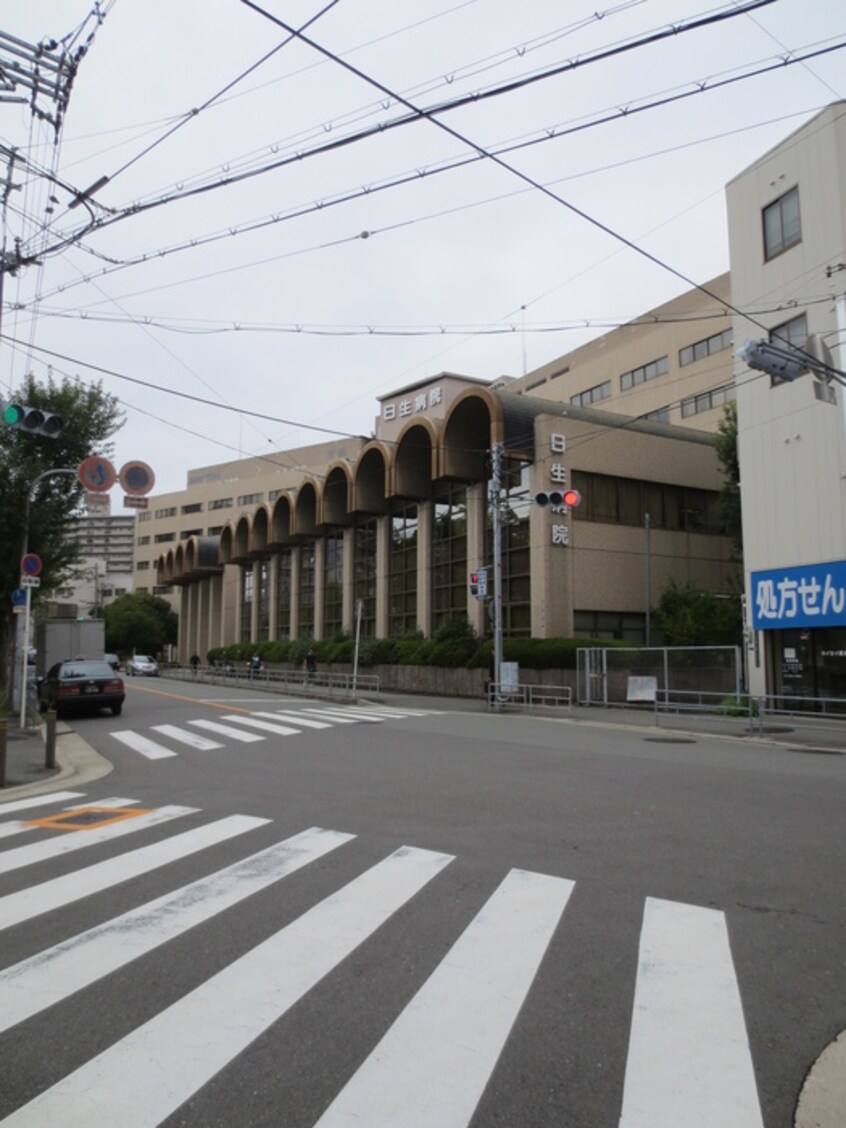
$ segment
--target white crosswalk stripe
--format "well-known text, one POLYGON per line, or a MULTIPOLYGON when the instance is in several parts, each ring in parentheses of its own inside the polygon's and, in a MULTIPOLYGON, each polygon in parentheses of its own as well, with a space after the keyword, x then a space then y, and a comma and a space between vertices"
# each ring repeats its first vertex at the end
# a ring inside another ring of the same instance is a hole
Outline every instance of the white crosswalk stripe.
POLYGON ((219 749, 225 746, 218 742, 198 735, 174 725, 164 724, 152 726, 152 730, 198 750, 205 751, 219 749))
MULTIPOLYGON (((2 1124, 12 1126, 119 1124, 128 1128, 164 1122, 248 1049, 322 980, 342 1005, 345 994, 342 964, 361 946, 407 934, 401 916, 430 883, 433 904, 454 860, 453 854, 406 846, 375 860, 340 864, 347 876, 256 943, 248 926, 224 961, 180 989, 185 965, 170 948, 190 941, 202 953, 229 910, 271 921, 250 899, 272 896, 280 882, 315 863, 324 875, 330 856, 346 859, 354 834, 312 826, 257 849, 249 845, 254 830, 268 840, 269 819, 239 815, 212 819, 115 854, 112 842, 131 831, 148 831, 184 814, 205 817, 194 808, 163 806, 110 825, 72 832, 56 829, 51 815, 34 822, 38 842, 0 850, 0 876, 27 864, 34 868, 33 883, 0 896, 0 929, 14 929, 19 961, 0 970, 0 1031, 12 1038, 19 1023, 47 1022, 61 1029, 63 1008, 84 1009, 88 990, 116 975, 143 985, 154 966, 156 979, 171 985, 161 1009, 124 1028, 113 1042, 98 1040, 57 1080, 54 1072, 32 1098, 33 1085, 2 1124), (40 917, 72 905, 82 929, 44 948, 40 917), (109 855, 70 872, 41 876, 37 869, 82 846, 98 847, 109 855), (99 893, 123 885, 120 914, 104 920, 99 893), (169 865, 194 857, 190 881, 175 884, 169 865), (224 866, 215 862, 215 848, 231 843, 224 866)), ((318 1128, 467 1128, 525 1009, 540 1006, 534 987, 541 965, 553 950, 566 951, 573 880, 514 868, 487 894, 467 889, 474 915, 443 946, 444 953, 396 1007, 324 1104, 318 1128)), ((620 1002, 620 1013, 629 1015, 630 1035, 619 1117, 619 1128, 723 1128, 761 1128, 763 1123, 725 915, 717 910, 649 898, 645 902, 632 995, 620 1002)), ((358 987, 380 1009, 380 961, 365 958, 371 979, 358 987)), ((138 801, 113 798, 78 810, 128 811, 138 801)), ((400 950, 404 978, 422 961, 400 950)), ((556 1046, 559 1038, 554 1028, 543 1033, 546 1045, 556 1046)))
MULTIPOLYGON (((243 744, 261 742, 271 736, 297 736, 306 731, 326 730, 336 726, 356 724, 382 724, 385 720, 436 715, 437 711, 383 706, 326 705, 297 704, 275 709, 222 715, 218 721, 205 718, 189 719, 185 724, 222 738, 243 744)), ((162 742, 162 738, 199 751, 216 751, 227 746, 207 737, 203 737, 180 725, 164 724, 151 726, 150 732, 155 734, 155 738, 133 730, 112 731, 109 735, 116 741, 151 760, 169 758, 180 755, 178 751, 162 742)))
POLYGON ((189 724, 220 735, 225 736, 241 743, 253 743, 263 741, 265 738, 259 734, 240 730, 231 725, 225 725, 205 718, 187 721, 189 724))

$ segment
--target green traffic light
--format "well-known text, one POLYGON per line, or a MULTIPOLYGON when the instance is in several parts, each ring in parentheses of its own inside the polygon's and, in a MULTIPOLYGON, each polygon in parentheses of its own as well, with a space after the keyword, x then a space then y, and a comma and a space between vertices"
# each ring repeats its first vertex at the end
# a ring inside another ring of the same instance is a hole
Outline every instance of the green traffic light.
POLYGON ((11 426, 16 426, 21 422, 24 416, 24 409, 18 405, 13 403, 8 403, 3 410, 2 419, 4 424, 11 426))

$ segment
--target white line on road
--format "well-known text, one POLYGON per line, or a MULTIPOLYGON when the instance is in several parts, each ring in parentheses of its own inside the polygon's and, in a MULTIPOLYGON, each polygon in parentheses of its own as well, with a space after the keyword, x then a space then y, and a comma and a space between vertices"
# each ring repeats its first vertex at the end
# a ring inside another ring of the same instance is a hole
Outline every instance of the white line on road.
POLYGON ((319 1121, 318 1128, 395 1128, 457 1128, 468 1125, 528 991, 575 884, 570 880, 513 869, 319 1121))
POLYGON ((0 804, 0 816, 49 804, 59 803, 71 799, 83 798, 85 794, 69 791, 61 791, 25 799, 15 800, 0 804))
POLYGON ((205 719, 198 719, 187 722, 190 724, 208 731, 231 738, 242 743, 252 743, 264 741, 266 738, 256 733, 246 732, 237 729, 232 726, 224 725, 217 722, 205 719))
POLYGON ((317 729, 326 729, 332 727, 329 723, 307 718, 299 714, 288 711, 276 711, 272 712, 257 712, 255 716, 270 718, 275 718, 279 721, 288 721, 293 724, 306 728, 317 729))
POLYGON ((355 835, 312 828, 73 937, 0 972, 0 1031, 7 1030, 209 919, 351 840, 355 835))
POLYGON ((109 734, 115 739, 150 759, 157 759, 177 756, 175 752, 161 745, 138 733, 129 730, 125 731, 113 731, 109 734))
POLYGON ((128 852, 67 874, 9 894, 0 899, 0 931, 119 884, 141 874, 146 873, 269 823, 270 819, 241 815, 234 815, 128 852))
POLYGON ((174 725, 164 724, 151 726, 152 730, 195 749, 202 751, 209 751, 225 747, 218 742, 203 737, 174 725))
POLYGON ((112 825, 73 831, 62 831, 47 840, 19 847, 0 854, 0 872, 8 872, 28 865, 37 863, 155 826, 183 815, 195 813, 199 809, 182 806, 165 806, 112 825))
POLYGON ((723 912, 656 899, 646 898, 620 1128, 741 1128, 762 1128, 763 1124, 740 997, 723 912))
POLYGON ((253 716, 236 715, 224 715, 223 719, 237 724, 241 724, 261 730, 275 733, 281 735, 301 735, 301 730, 263 720, 253 716))
POLYGON ((278 1019, 454 859, 450 855, 403 847, 318 905, 8 1117, 3 1123, 10 1128, 42 1128, 46 1124, 82 1125, 113 1123, 125 1128, 147 1128, 164 1120, 278 1019))

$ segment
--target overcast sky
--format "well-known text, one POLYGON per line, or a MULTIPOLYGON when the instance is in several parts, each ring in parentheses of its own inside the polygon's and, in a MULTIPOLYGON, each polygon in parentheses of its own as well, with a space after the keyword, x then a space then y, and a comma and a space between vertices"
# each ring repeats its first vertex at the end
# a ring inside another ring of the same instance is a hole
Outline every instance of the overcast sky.
MULTIPOLYGON (((184 488, 188 469, 373 430, 378 396, 446 370, 484 379, 520 375, 689 288, 683 280, 615 239, 610 229, 697 283, 728 270, 724 183, 828 103, 846 96, 846 50, 743 78, 783 60, 846 43, 846 6, 834 0, 777 0, 752 12, 646 44, 658 31, 742 6, 709 7, 691 0, 623 0, 597 8, 597 0, 287 0, 265 0, 260 7, 310 37, 326 54, 295 38, 240 0, 100 0, 105 17, 78 68, 57 146, 51 124, 33 119, 28 106, 0 102, 0 140, 58 181, 16 168, 7 217, 7 242, 40 259, 6 280, 2 332, 25 344, 0 346, 1 385, 14 389, 26 371, 66 373, 101 382, 126 408, 126 424, 117 437, 115 461, 146 460, 156 472, 156 493, 184 488), (413 113, 474 94, 492 95, 442 113, 434 121, 413 113), (110 177, 88 206, 67 204, 102 177, 110 177), (523 81, 575 62, 561 74, 523 81)), ((74 33, 90 11, 87 0, 41 0, 5 6, 0 29, 30 43, 74 33)))

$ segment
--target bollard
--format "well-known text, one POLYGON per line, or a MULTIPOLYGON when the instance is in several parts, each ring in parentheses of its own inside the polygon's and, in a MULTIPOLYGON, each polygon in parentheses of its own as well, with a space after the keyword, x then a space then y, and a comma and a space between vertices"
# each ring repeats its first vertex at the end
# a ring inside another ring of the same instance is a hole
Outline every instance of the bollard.
POLYGON ((56 725, 57 715, 55 709, 49 709, 46 714, 45 762, 45 769, 55 769, 56 765, 55 749, 56 739, 56 725))
POLYGON ((4 788, 6 785, 6 765, 7 743, 7 722, 5 718, 0 718, 0 787, 4 788))

